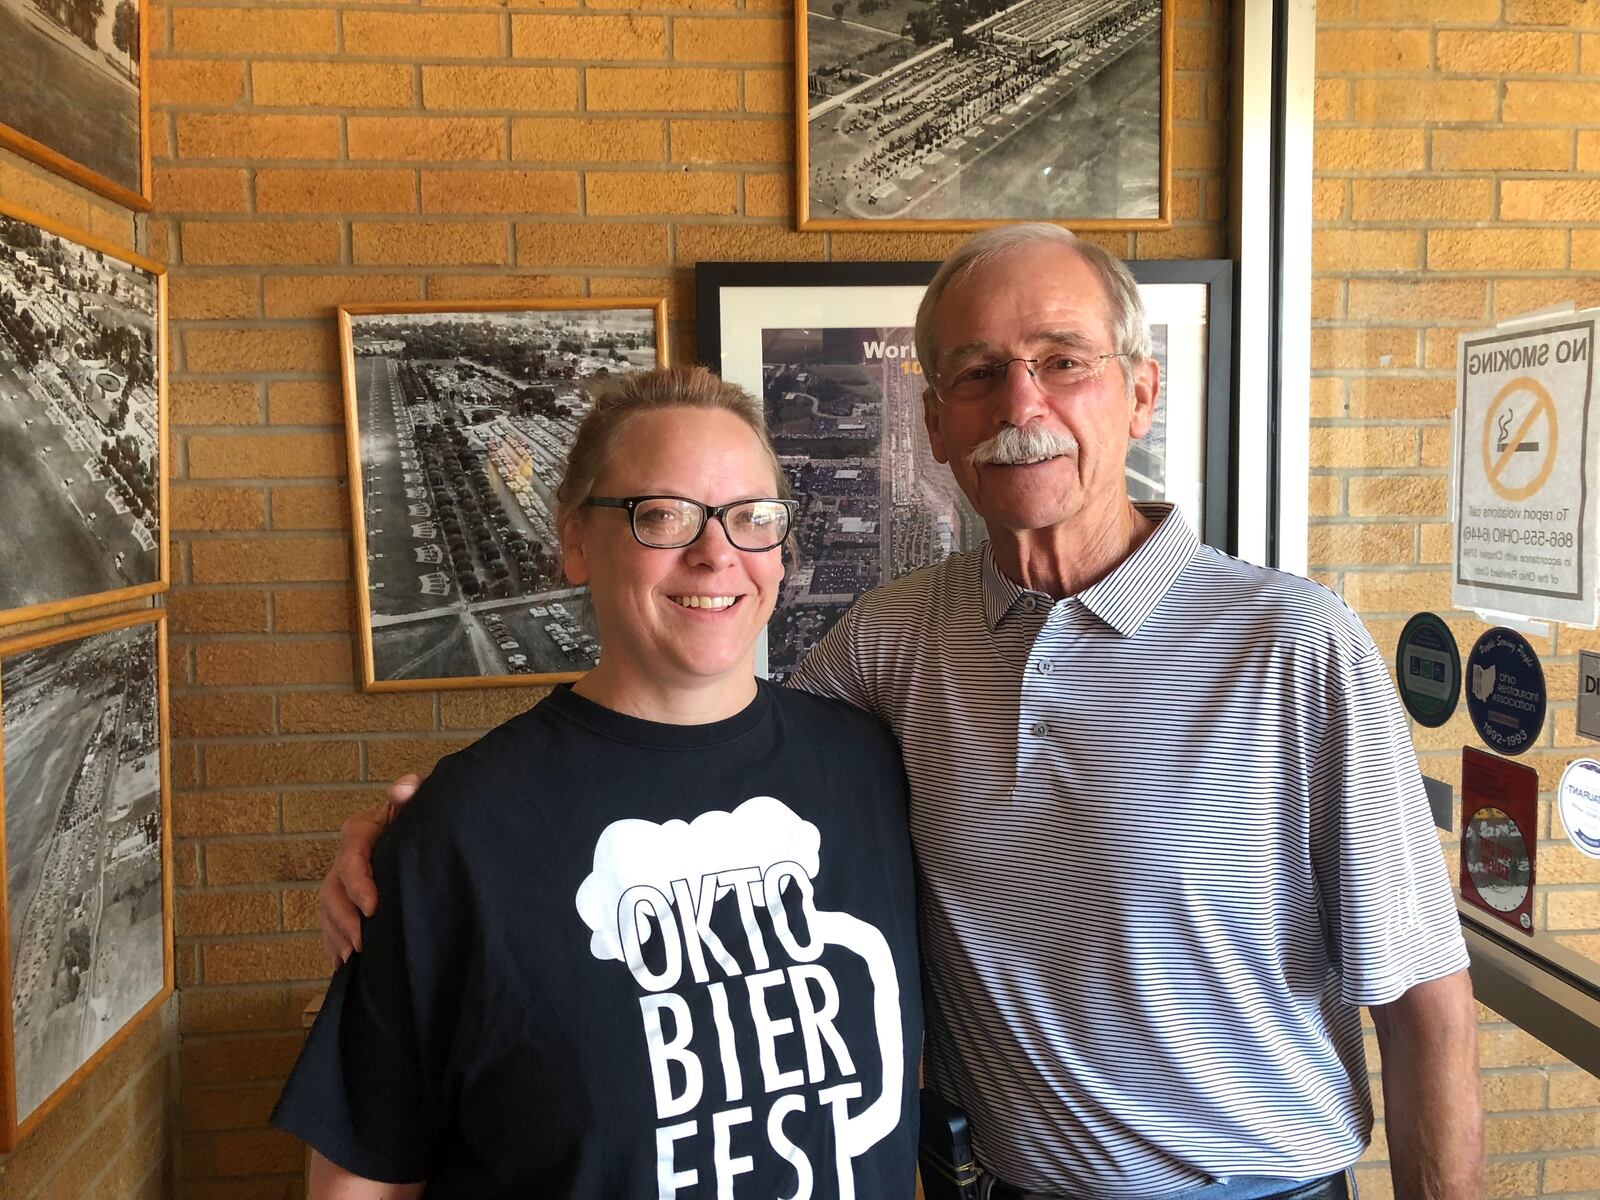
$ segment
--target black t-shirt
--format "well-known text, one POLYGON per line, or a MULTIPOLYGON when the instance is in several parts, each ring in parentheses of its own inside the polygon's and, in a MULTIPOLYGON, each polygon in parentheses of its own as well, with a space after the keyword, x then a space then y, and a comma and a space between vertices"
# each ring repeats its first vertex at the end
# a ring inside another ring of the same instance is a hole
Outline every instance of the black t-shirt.
POLYGON ((800 1197, 899 1200, 913 1196, 921 1012, 904 774, 891 736, 873 720, 847 705, 761 683, 755 701, 735 717, 705 726, 667 726, 623 716, 563 689, 444 762, 379 840, 373 865, 381 903, 363 927, 363 950, 339 970, 272 1120, 354 1174, 391 1183, 427 1179, 429 1197, 754 1200, 800 1197))

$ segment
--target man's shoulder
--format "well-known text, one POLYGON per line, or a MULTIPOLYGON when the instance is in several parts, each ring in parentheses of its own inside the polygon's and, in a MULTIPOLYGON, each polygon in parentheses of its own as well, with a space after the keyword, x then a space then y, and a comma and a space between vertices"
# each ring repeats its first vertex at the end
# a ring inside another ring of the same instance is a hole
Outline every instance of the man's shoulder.
POLYGON ((941 561, 913 570, 863 594, 854 604, 855 619, 860 630, 869 633, 885 633, 908 630, 918 619, 938 616, 953 605, 981 604, 983 549, 979 548, 953 553, 941 561))
POLYGON ((1373 645, 1370 636, 1358 617, 1338 595, 1318 581, 1288 571, 1247 562, 1208 545, 1201 546, 1179 580, 1189 594, 1181 607, 1205 605, 1243 624, 1296 634, 1299 640, 1314 635, 1342 654, 1360 655, 1373 645))

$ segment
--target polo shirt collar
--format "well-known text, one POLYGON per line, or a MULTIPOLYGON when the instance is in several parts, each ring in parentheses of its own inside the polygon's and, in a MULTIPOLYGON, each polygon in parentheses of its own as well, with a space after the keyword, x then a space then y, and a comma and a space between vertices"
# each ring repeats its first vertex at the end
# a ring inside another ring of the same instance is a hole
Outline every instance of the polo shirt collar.
MULTIPOLYGON (((1134 552, 1102 580, 1075 596, 1083 605, 1124 637, 1132 637, 1162 600, 1199 547, 1200 541, 1172 503, 1136 502, 1139 513, 1156 522, 1156 529, 1134 552)), ((1006 577, 996 564, 990 542, 984 544, 982 576, 984 613, 987 626, 993 631, 1013 609, 1043 595, 1026 589, 1006 577)))

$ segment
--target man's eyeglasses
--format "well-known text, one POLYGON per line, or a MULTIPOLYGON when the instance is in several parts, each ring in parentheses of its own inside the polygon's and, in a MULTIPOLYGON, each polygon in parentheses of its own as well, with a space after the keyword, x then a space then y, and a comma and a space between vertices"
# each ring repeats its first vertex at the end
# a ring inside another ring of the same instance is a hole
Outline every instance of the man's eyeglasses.
POLYGON ((686 547, 696 541, 713 517, 721 523, 729 543, 742 551, 763 552, 777 548, 787 537, 796 501, 771 498, 752 498, 714 507, 689 498, 665 495, 613 498, 592 496, 585 501, 586 506, 624 509, 629 513, 632 534, 639 543, 650 548, 673 549, 686 547))
POLYGON ((1107 359, 1129 357, 1124 351, 1095 355, 1054 353, 1038 358, 1018 357, 999 362, 983 362, 964 367, 954 372, 949 380, 935 387, 936 394, 946 403, 963 404, 984 402, 1003 389, 1011 363, 1020 362, 1042 390, 1051 396, 1064 397, 1099 379, 1104 373, 1107 359))

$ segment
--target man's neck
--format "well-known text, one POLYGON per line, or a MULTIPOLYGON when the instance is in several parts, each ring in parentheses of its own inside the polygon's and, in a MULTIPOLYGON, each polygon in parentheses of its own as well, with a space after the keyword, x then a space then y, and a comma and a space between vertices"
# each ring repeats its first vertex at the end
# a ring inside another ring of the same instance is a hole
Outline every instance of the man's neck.
POLYGON ((1017 532, 989 527, 991 547, 1000 573, 1021 586, 1060 599, 1076 594, 1098 583, 1137 550, 1157 526, 1125 498, 1102 514, 1083 514, 1062 526, 1017 532))

